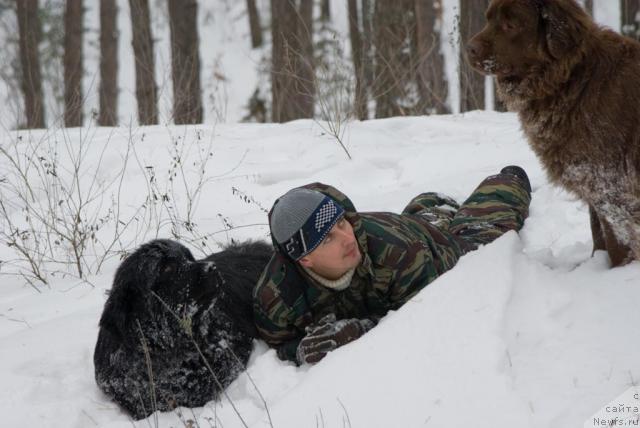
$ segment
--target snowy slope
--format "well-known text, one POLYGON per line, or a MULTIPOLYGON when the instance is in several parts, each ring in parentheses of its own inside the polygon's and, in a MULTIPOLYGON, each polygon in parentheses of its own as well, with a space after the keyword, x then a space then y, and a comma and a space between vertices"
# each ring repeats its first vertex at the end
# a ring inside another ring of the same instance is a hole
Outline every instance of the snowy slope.
MULTIPOLYGON (((154 166, 159 182, 164 182, 177 138, 190 149, 183 153, 188 177, 202 149, 214 153, 206 167, 207 179, 193 217, 200 231, 218 232, 211 238, 222 244, 231 239, 266 238, 268 232, 264 210, 288 188, 314 181, 330 182, 350 196, 358 209, 399 211, 418 192, 433 190, 447 193, 461 201, 482 178, 513 162, 528 170, 534 188, 530 216, 520 234, 511 233, 469 255, 360 340, 333 353, 316 366, 298 368, 278 360, 274 352, 258 342, 248 370, 265 399, 275 428, 317 427, 581 427, 588 418, 640 379, 640 262, 609 270, 604 252, 591 257, 591 242, 586 207, 564 192, 550 185, 520 132, 515 114, 475 112, 464 115, 390 119, 350 123, 345 139, 353 160, 314 121, 298 121, 283 125, 234 125, 138 128, 131 136, 128 129, 84 129, 90 145, 85 165, 105 183, 122 167, 129 140, 134 141, 140 164, 131 161, 126 168, 121 217, 127 218, 148 192, 144 166, 154 166), (100 168, 96 167, 105 141, 108 147, 100 168), (225 232, 225 220, 238 228, 225 232), (248 204, 236 190, 253 198, 248 204)), ((98 390, 93 380, 92 354, 97 334, 97 324, 118 260, 112 259, 100 274, 89 276, 90 285, 73 278, 57 276, 38 293, 15 276, 2 275, 0 302, 0 426, 57 427, 111 427, 184 426, 176 413, 160 414, 134 424, 98 390)), ((249 427, 270 427, 261 399, 244 374, 227 391, 249 427)), ((224 399, 199 409, 183 410, 185 419, 198 418, 199 426, 239 427, 243 425, 224 399)), ((35 141, 66 140, 74 147, 80 144, 79 129, 62 132, 19 134, 35 141)), ((9 248, 0 246, 0 260, 14 258, 9 248)), ((12 269, 0 263, 0 275, 12 269)), ((18 134, 5 135, 2 146, 18 134)), ((137 237, 141 240, 153 238, 151 234, 137 237)), ((166 227, 159 235, 170 236, 166 227)))

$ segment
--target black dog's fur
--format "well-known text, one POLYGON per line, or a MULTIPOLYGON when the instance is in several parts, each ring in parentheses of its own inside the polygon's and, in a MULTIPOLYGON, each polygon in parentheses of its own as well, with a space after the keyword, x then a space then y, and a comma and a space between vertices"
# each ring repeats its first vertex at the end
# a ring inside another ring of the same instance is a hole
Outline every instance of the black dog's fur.
POLYGON ((136 419, 144 418, 156 410, 167 411, 179 406, 194 407, 201 406, 213 399, 244 370, 252 349, 252 341, 257 335, 252 312, 252 290, 273 252, 272 247, 264 242, 251 242, 231 246, 202 260, 196 261, 188 249, 173 240, 155 240, 143 245, 122 262, 115 275, 113 286, 101 317, 99 334, 94 354, 95 379, 99 387, 136 419), (198 347, 208 362, 202 360, 198 347))

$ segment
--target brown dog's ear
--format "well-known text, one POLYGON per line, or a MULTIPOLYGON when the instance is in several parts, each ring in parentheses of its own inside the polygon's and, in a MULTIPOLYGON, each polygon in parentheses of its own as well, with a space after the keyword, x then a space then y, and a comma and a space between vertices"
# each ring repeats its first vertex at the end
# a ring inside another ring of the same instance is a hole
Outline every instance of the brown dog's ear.
POLYGON ((546 44, 549 53, 554 59, 562 58, 573 51, 580 46, 584 36, 587 31, 587 23, 590 18, 574 0, 538 0, 536 1, 544 28, 546 44))

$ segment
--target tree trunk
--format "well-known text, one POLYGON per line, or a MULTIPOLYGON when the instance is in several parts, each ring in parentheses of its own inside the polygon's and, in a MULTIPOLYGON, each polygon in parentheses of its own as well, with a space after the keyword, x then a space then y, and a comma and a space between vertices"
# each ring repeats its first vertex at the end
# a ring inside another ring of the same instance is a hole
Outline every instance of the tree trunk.
POLYGON ((256 4, 256 0, 247 0, 247 8, 252 44, 252 48, 256 48, 262 46, 263 41, 262 34, 262 29, 260 23, 259 13, 256 4))
POLYGON ((151 31, 148 0, 129 0, 132 26, 132 42, 135 60, 136 84, 136 97, 138 105, 138 118, 140 125, 158 124, 157 94, 157 88, 155 83, 153 43, 151 31))
POLYGON ((621 33, 624 35, 640 41, 640 24, 639 20, 640 4, 640 0, 621 0, 621 33))
POLYGON ((117 125, 117 113, 118 91, 117 83, 118 69, 118 48, 117 11, 116 0, 100 0, 100 48, 101 52, 100 65, 99 111, 98 124, 101 126, 113 126, 117 125))
POLYGON ((169 14, 171 31, 173 92, 174 118, 175 124, 187 124, 202 123, 203 117, 200 78, 199 40, 197 26, 197 0, 169 0, 169 14))
POLYGON ((330 8, 330 0, 321 0, 321 20, 324 21, 330 21, 331 17, 330 8))
POLYGON ((363 52, 361 34, 359 23, 358 14, 357 0, 348 0, 348 9, 350 38, 355 77, 355 91, 354 110, 356 117, 360 120, 365 120, 368 118, 366 92, 364 91, 365 83, 363 61, 363 52))
POLYGON ((313 0, 300 0, 299 11, 300 20, 298 26, 297 38, 300 44, 300 50, 303 54, 298 60, 296 64, 297 74, 299 77, 296 81, 296 91, 300 110, 303 117, 312 118, 314 115, 314 103, 316 82, 315 78, 313 32, 313 0))
POLYGON ((44 106, 38 47, 41 36, 41 25, 38 14, 38 0, 20 0, 16 2, 17 4, 17 16, 19 31, 19 44, 22 73, 21 87, 23 92, 25 105, 26 125, 29 128, 45 128, 45 123, 44 106))
POLYGON ((414 38, 409 33, 415 29, 415 20, 412 24, 409 19, 414 6, 413 0, 392 1, 376 1, 374 16, 375 70, 375 75, 373 83, 373 97, 376 101, 376 118, 381 118, 402 115, 412 114, 411 106, 405 106, 403 102, 406 98, 406 85, 412 78, 413 71, 411 61, 412 54, 407 54, 407 41, 414 38))
POLYGON ((372 90, 372 96, 376 103, 375 118, 391 117, 401 113, 395 106, 397 80, 396 79, 396 56, 399 44, 393 42, 397 40, 397 35, 393 34, 393 27, 392 23, 397 13, 397 6, 386 1, 375 1, 373 18, 375 55, 374 60, 374 76, 372 90))
POLYGON ((272 100, 272 122, 282 122, 285 104, 284 99, 285 86, 286 80, 284 75, 285 63, 285 46, 284 46, 286 35, 282 32, 287 27, 282 23, 285 19, 282 13, 286 13, 288 8, 288 2, 277 0, 270 0, 271 18, 272 48, 271 82, 272 100))
POLYGON ((461 1, 460 24, 459 23, 461 44, 460 51, 460 111, 463 112, 479 109, 484 109, 485 105, 484 86, 484 76, 474 70, 469 63, 465 48, 467 41, 483 28, 485 24, 485 19, 484 14, 488 4, 488 0, 478 0, 474 1, 461 1))
POLYGON ((312 0, 271 0, 272 54, 272 120, 276 122, 284 122, 296 119, 313 117, 314 107, 315 82, 313 60, 312 27, 312 0))
POLYGON ((64 94, 65 102, 64 121, 66 127, 77 127, 82 126, 83 118, 83 110, 82 79, 83 75, 82 60, 83 30, 83 9, 82 0, 67 0, 66 4, 65 17, 64 54, 63 62, 64 66, 64 94))
POLYGON ((494 94, 494 110, 500 112, 506 112, 507 108, 505 104, 499 99, 497 91, 497 83, 494 78, 493 86, 494 88, 493 92, 494 94))
POLYGON ((592 16, 593 16, 593 0, 585 0, 584 3, 584 7, 587 12, 592 16))
POLYGON ((416 37, 418 60, 418 65, 417 75, 422 101, 430 112, 441 114, 450 112, 447 102, 448 88, 445 71, 444 58, 440 50, 441 40, 440 32, 442 27, 442 0, 415 0, 416 28, 416 37))
POLYGON ((361 0, 362 32, 362 55, 363 69, 362 71, 364 80, 362 89, 364 94, 366 113, 367 119, 369 115, 369 102, 373 89, 374 69, 373 58, 374 60, 373 49, 373 27, 374 5, 371 0, 361 0))

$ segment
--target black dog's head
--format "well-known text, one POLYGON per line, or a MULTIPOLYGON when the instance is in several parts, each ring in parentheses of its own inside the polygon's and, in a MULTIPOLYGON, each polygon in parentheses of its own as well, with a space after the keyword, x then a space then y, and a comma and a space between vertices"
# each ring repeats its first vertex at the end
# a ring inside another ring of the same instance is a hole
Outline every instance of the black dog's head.
POLYGON ((99 325, 108 330, 118 338, 138 331, 137 323, 158 319, 161 314, 180 317, 194 304, 194 295, 200 294, 203 283, 209 286, 218 284, 221 279, 212 268, 210 263, 196 261, 188 249, 175 241, 167 240, 154 240, 142 246, 123 260, 116 273, 113 285, 99 325))
POLYGON ((124 260, 116 272, 112 288, 100 321, 100 330, 94 354, 94 361, 96 381, 100 388, 137 419, 147 416, 155 410, 169 410, 178 405, 191 407, 200 406, 217 396, 244 368, 251 352, 253 339, 256 335, 252 312, 252 290, 272 254, 271 247, 263 243, 245 243, 230 247, 203 260, 195 260, 188 249, 175 241, 156 240, 143 245, 124 260))

